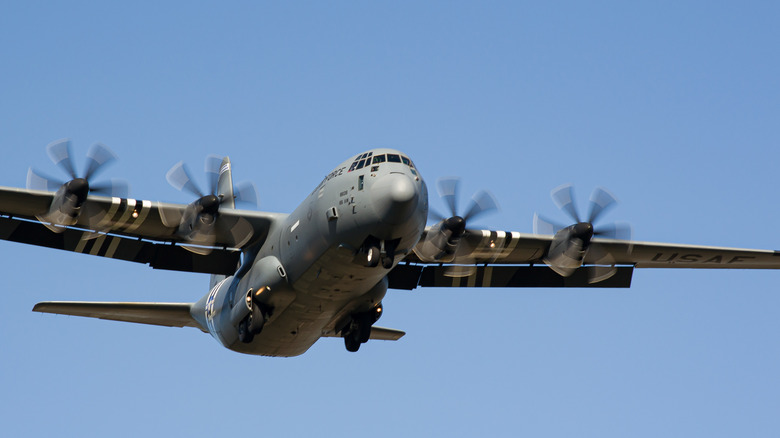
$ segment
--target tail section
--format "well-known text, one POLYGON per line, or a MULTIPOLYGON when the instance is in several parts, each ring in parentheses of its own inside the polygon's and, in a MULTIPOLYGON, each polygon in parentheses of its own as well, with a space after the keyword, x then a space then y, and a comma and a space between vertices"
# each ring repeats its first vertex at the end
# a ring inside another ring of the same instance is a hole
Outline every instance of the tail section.
MULTIPOLYGON (((232 171, 229 157, 225 156, 223 159, 219 169, 219 173, 217 185, 217 196, 223 199, 222 204, 220 204, 226 208, 235 208, 235 199, 233 190, 232 171)), ((211 290, 219 283, 224 280, 227 276, 223 275, 211 275, 210 279, 209 290, 211 290)))
POLYGON ((220 166, 217 187, 217 196, 224 199, 222 202, 222 206, 229 208, 235 208, 235 202, 233 186, 231 165, 229 157, 224 157, 220 166))

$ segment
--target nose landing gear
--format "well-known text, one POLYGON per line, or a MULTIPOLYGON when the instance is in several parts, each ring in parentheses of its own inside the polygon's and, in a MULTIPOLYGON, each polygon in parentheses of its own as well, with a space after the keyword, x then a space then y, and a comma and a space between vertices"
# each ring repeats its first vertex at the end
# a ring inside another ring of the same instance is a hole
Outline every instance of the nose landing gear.
POLYGON ((369 236, 359 250, 355 260, 358 263, 368 267, 375 267, 381 264, 384 269, 392 269, 395 258, 395 255, 400 239, 388 240, 382 240, 369 236))

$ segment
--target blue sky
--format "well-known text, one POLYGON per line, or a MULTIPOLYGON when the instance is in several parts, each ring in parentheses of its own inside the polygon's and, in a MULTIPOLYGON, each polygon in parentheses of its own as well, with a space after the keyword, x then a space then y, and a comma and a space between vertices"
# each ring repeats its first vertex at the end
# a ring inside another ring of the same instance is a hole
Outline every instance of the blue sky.
MULTIPOLYGON (((22 187, 29 166, 55 174, 43 147, 53 140, 69 136, 79 158, 97 140, 111 146, 121 159, 102 175, 128 178, 135 198, 187 203, 191 199, 167 185, 164 172, 181 159, 197 169, 207 154, 230 155, 236 180, 256 183, 263 210, 290 212, 331 169, 350 156, 373 147, 394 147, 410 155, 431 185, 440 176, 461 175, 464 195, 487 187, 500 200, 502 211, 480 219, 480 226, 531 233, 533 212, 561 219, 548 194, 563 182, 575 184, 581 208, 594 186, 607 186, 623 202, 604 218, 631 222, 637 240, 776 249, 780 247, 777 177, 780 76, 777 2, 547 2, 447 2, 311 2, 214 5, 190 2, 106 4, 5 3, 0 8, 0 185, 22 187)), ((400 342, 372 342, 349 355, 340 340, 322 339, 304 356, 286 359, 245 356, 223 349, 210 337, 192 329, 173 329, 31 313, 34 303, 47 300, 194 301, 207 292, 207 276, 154 270, 141 265, 0 242, 4 299, 0 311, 0 419, 8 436, 314 435, 555 436, 773 436, 780 427, 780 297, 778 272, 637 270, 630 291, 430 289, 388 292, 381 325, 406 330, 400 342)))

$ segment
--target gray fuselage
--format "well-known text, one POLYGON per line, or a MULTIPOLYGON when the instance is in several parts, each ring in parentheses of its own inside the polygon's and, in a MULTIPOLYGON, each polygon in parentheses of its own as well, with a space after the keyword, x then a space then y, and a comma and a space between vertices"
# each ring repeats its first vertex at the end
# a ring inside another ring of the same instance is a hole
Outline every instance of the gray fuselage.
POLYGON ((303 354, 322 336, 336 336, 350 317, 379 307, 387 289, 386 275, 418 242, 425 227, 428 210, 427 188, 421 176, 406 155, 392 149, 375 149, 345 161, 326 176, 317 188, 290 214, 278 220, 258 250, 244 252, 244 264, 235 275, 215 284, 209 294, 193 306, 192 316, 226 347, 242 353, 274 356, 293 356, 303 354), (249 343, 239 341, 237 322, 250 312, 245 304, 245 296, 259 292, 256 298, 266 311, 266 320, 261 332, 249 343), (381 250, 382 263, 370 266, 370 247, 381 250))

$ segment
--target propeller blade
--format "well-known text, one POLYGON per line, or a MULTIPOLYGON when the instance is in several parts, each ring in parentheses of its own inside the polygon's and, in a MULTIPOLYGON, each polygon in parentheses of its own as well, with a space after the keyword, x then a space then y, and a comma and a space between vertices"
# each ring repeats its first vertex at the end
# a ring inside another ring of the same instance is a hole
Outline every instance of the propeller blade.
POLYGON ((67 138, 50 143, 47 147, 47 152, 50 158, 56 165, 60 167, 73 179, 77 179, 75 168, 71 157, 70 146, 70 142, 67 138))
POLYGON ((590 198, 590 211, 587 222, 594 223, 601 214, 613 206, 617 203, 615 196, 604 188, 599 187, 595 189, 590 198))
POLYGON ((617 271, 617 267, 613 266, 586 266, 588 277, 588 282, 591 284, 600 282, 608 279, 615 275, 617 271))
POLYGON ((166 175, 166 178, 170 185, 181 191, 187 191, 199 197, 205 196, 200 190, 191 177, 187 167, 183 161, 173 166, 166 175))
POLYGON ((439 194, 447 204, 450 209, 451 216, 457 216, 457 199, 459 191, 459 185, 460 179, 455 177, 450 177, 448 178, 442 178, 438 180, 438 190, 439 194))
POLYGON ((498 210, 498 205, 496 199, 490 192, 485 191, 481 191, 473 196, 471 205, 467 213, 463 217, 466 222, 489 211, 498 210))
POLYGON ((589 249, 584 261, 587 265, 592 265, 587 267, 588 279, 589 284, 595 283, 606 280, 614 275, 617 271, 614 257, 609 253, 600 245, 594 244, 589 249))
POLYGON ((53 192, 58 190, 63 183, 52 178, 44 176, 38 173, 33 169, 29 167, 27 178, 27 188, 31 190, 51 191, 53 192))
POLYGON ((96 143, 89 149, 87 156, 87 169, 84 178, 88 181, 106 164, 117 159, 116 155, 106 146, 100 143, 96 143))
POLYGON ((458 246, 453 260, 451 265, 446 266, 443 273, 444 277, 457 278, 461 278, 473 275, 476 271, 474 253, 474 249, 464 238, 458 246))
POLYGON ((428 216, 428 218, 434 221, 439 222, 445 220, 446 218, 438 212, 433 209, 429 207, 428 216))
POLYGON ((467 277, 473 275, 476 271, 476 266, 472 265, 449 265, 444 269, 443 276, 453 278, 460 278, 467 277))
POLYGON ((571 184, 565 184, 553 190, 551 194, 553 200, 558 207, 560 209, 568 213, 571 218, 577 223, 581 222, 574 203, 573 188, 571 184))
POLYGON ((259 205, 259 199, 256 188, 255 184, 249 182, 239 184, 234 190, 235 201, 250 204, 256 207, 259 205))
POLYGON ((535 213, 533 223, 533 230, 534 234, 540 234, 551 235, 556 233, 556 232, 561 229, 565 227, 554 222, 535 213))
POLYGON ((112 179, 108 182, 90 185, 90 192, 98 194, 101 194, 113 197, 127 198, 129 194, 129 185, 126 181, 119 179, 112 179))
POLYGON ((627 223, 619 222, 617 223, 609 224, 601 226, 594 230, 594 236, 603 237, 613 239, 630 241, 632 238, 632 227, 627 223))
POLYGON ((217 194, 218 187, 218 182, 220 173, 220 169, 223 158, 216 155, 208 155, 205 160, 204 170, 207 176, 208 181, 209 185, 209 194, 217 194))
POLYGON ((206 232, 204 233, 198 233, 190 239, 188 243, 192 245, 197 245, 199 246, 181 245, 181 247, 187 250, 196 254, 202 255, 206 255, 210 254, 213 250, 213 246, 216 240, 216 235, 212 232, 206 232))
POLYGON ((158 203, 158 210, 160 217, 161 221, 164 226, 171 228, 177 228, 180 226, 183 215, 182 210, 174 207, 165 207, 162 203, 158 203))
POLYGON ((251 224, 245 219, 240 217, 230 221, 233 223, 229 225, 226 217, 223 216, 218 219, 217 226, 231 236, 231 245, 237 248, 240 248, 250 241, 254 233, 251 224))

